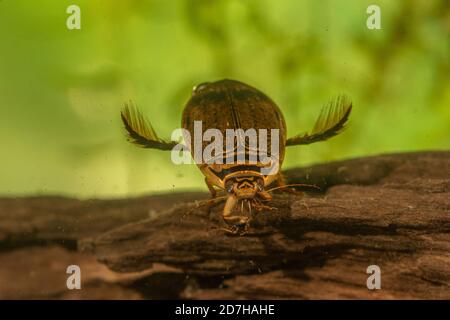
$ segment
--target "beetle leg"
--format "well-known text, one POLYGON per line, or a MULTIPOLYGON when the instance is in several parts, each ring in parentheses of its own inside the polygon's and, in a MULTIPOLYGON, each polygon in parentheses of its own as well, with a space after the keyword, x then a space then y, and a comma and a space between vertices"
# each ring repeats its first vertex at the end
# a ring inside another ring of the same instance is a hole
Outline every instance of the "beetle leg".
POLYGON ((205 177, 205 182, 210 192, 212 198, 215 198, 217 194, 217 192, 214 188, 212 184, 209 182, 208 178, 205 177))
POLYGON ((223 213, 223 217, 225 221, 232 217, 231 214, 237 203, 237 199, 236 196, 232 195, 230 195, 227 199, 224 208, 223 213))
POLYGON ((245 224, 243 227, 234 225, 226 228, 220 228, 220 230, 222 230, 234 236, 243 236, 247 234, 249 230, 249 228, 248 224, 245 224))
POLYGON ((286 146, 304 145, 326 140, 342 132, 349 117, 352 107, 352 103, 344 96, 339 96, 334 101, 330 101, 322 110, 320 115, 317 120, 311 133, 299 134, 286 140, 286 146))
POLYGON ((144 148, 149 148, 163 150, 173 150, 174 147, 178 145, 178 142, 172 141, 167 141, 160 139, 153 128, 151 124, 131 102, 129 105, 125 103, 125 106, 121 112, 121 117, 127 133, 130 142, 144 148))
POLYGON ((211 209, 219 204, 223 201, 224 201, 223 197, 215 198, 213 196, 213 198, 209 200, 206 204, 206 211, 208 215, 211 213, 211 209))
MULTIPOLYGON (((214 200, 217 195, 217 192, 215 188, 214 190, 213 183, 212 185, 206 176, 205 178, 205 182, 208 188, 211 195, 212 200, 214 200)), ((222 201, 216 202, 217 201, 212 201, 206 205, 206 210, 209 215, 210 213, 212 208, 222 201)))
POLYGON ((253 202, 254 207, 257 211, 268 210, 275 210, 278 208, 270 206, 264 204, 259 200, 256 198, 254 198, 254 204, 253 202))
POLYGON ((262 200, 266 201, 270 201, 272 200, 272 196, 266 191, 261 191, 263 192, 258 192, 258 195, 261 199, 262 197, 262 200))
POLYGON ((216 197, 218 198, 213 198, 208 200, 196 201, 195 203, 190 210, 187 211, 183 216, 183 218, 195 211, 197 209, 201 207, 206 207, 207 214, 210 214, 211 209, 219 204, 224 201, 224 197, 216 197))
POLYGON ((237 215, 232 215, 234 208, 235 208, 238 201, 237 197, 234 195, 230 195, 227 199, 226 203, 225 204, 222 217, 227 224, 239 225, 240 224, 245 224, 248 222, 248 218, 243 216, 237 215))

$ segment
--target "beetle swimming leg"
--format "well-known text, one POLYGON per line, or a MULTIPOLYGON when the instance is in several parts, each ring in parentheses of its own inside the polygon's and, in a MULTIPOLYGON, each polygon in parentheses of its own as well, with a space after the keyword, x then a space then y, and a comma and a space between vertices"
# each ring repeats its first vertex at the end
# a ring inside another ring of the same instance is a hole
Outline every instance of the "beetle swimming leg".
POLYGON ((342 95, 331 101, 322 109, 322 110, 317 120, 311 133, 299 134, 286 140, 286 146, 304 145, 326 140, 342 132, 347 122, 352 109, 352 103, 346 96, 342 95))

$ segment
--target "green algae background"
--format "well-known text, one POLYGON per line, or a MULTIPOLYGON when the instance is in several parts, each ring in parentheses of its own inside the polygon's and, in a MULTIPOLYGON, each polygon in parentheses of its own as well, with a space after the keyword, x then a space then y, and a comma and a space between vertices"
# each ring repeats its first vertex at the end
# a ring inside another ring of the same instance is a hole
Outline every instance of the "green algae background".
POLYGON ((321 107, 332 97, 344 92, 353 99, 354 109, 348 129, 341 135, 327 142, 288 149, 284 168, 380 153, 450 149, 450 77, 449 54, 450 10, 447 0, 324 1, 200 0, 168 1, 114 0, 0 0, 0 196, 63 195, 85 198, 133 196, 162 191, 206 190, 201 174, 194 165, 173 165, 168 152, 140 149, 126 142, 119 115, 124 102, 132 99, 152 122, 159 135, 166 138, 180 125, 182 110, 193 86, 201 82, 229 78, 240 80, 258 88, 275 100, 284 113, 290 135, 310 130, 321 107), (381 7, 381 30, 370 30, 366 27, 367 7, 375 3, 381 7), (81 7, 81 30, 67 30, 67 7, 73 3, 81 7))

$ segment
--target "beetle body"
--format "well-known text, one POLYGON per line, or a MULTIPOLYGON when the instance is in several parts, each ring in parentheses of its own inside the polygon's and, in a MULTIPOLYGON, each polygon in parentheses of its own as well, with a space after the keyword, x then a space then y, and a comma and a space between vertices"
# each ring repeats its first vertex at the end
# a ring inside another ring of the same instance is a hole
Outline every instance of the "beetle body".
MULTIPOLYGON (((245 131, 253 129, 259 133, 259 129, 265 129, 269 131, 273 129, 278 129, 279 135, 279 151, 277 157, 278 164, 280 167, 284 159, 286 139, 286 127, 285 120, 279 107, 268 97, 260 91, 239 81, 229 80, 222 80, 217 82, 200 84, 194 88, 191 99, 187 103, 182 116, 182 127, 188 131, 193 138, 194 134, 194 121, 202 121, 202 135, 210 128, 218 129, 225 138, 228 129, 241 129, 245 131)), ((266 200, 271 197, 264 192, 265 188, 274 182, 278 178, 277 174, 263 175, 260 169, 265 166, 262 162, 250 163, 247 156, 253 152, 257 154, 258 150, 250 150, 246 144, 245 148, 244 163, 239 163, 232 161, 234 163, 226 163, 227 158, 237 159, 238 151, 237 143, 229 151, 224 148, 223 153, 215 156, 222 157, 222 163, 207 163, 209 159, 197 165, 205 177, 206 182, 212 194, 215 195, 215 188, 226 190, 229 194, 223 215, 226 220, 234 222, 243 218, 238 216, 231 216, 232 211, 238 201, 258 197, 266 200)), ((267 148, 270 149, 271 140, 267 138, 267 148)), ((207 141, 203 141, 203 150, 207 145, 207 141)), ((193 146, 189 148, 193 153, 193 146)))
MULTIPOLYGON (((270 132, 275 129, 278 135, 278 149, 276 155, 276 161, 279 169, 284 159, 286 146, 308 144, 325 140, 337 134, 343 129, 352 108, 351 103, 343 95, 331 102, 323 109, 311 133, 301 134, 288 139, 285 120, 279 107, 268 97, 260 91, 239 81, 225 79, 215 82, 200 84, 193 89, 192 94, 183 111, 181 124, 183 129, 192 137, 196 138, 195 122, 200 122, 202 136, 210 129, 218 130, 223 136, 227 136, 227 130, 243 130, 233 138, 238 143, 231 148, 228 146, 215 153, 213 157, 196 163, 205 177, 205 181, 214 199, 217 195, 217 190, 224 190, 227 194, 223 213, 223 217, 226 222, 233 225, 246 224, 249 218, 240 214, 234 214, 240 202, 241 211, 246 207, 251 214, 251 208, 268 208, 262 203, 272 200, 267 188, 272 184, 277 183, 281 189, 284 185, 284 181, 280 171, 270 174, 264 174, 262 169, 268 166, 258 155, 262 148, 266 152, 274 146, 269 133, 266 138, 266 142, 261 148, 260 139, 257 145, 248 144, 246 138, 242 133, 253 129, 259 134, 261 128, 270 132), (250 161, 251 156, 256 154, 256 161, 250 161), (242 161, 226 161, 236 159, 240 156, 242 161), (238 149, 239 142, 243 148, 238 149)), ((167 142, 159 138, 149 122, 133 107, 126 106, 121 115, 130 140, 141 147, 165 150, 171 150, 178 142, 167 142)), ((191 152, 194 158, 194 144, 190 139, 186 146, 191 152)), ((200 143, 202 151, 207 147, 208 142, 202 139, 200 143)))

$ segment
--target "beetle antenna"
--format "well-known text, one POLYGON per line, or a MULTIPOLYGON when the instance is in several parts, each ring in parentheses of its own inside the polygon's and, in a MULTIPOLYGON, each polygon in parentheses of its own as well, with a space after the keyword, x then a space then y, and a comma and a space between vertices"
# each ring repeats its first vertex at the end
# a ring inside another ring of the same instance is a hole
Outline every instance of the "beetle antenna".
POLYGON ((295 186, 302 186, 311 187, 316 189, 320 191, 322 190, 321 188, 315 185, 307 184, 287 184, 289 185, 285 185, 277 187, 272 188, 268 190, 265 191, 270 192, 271 192, 275 190, 287 188, 295 186))

